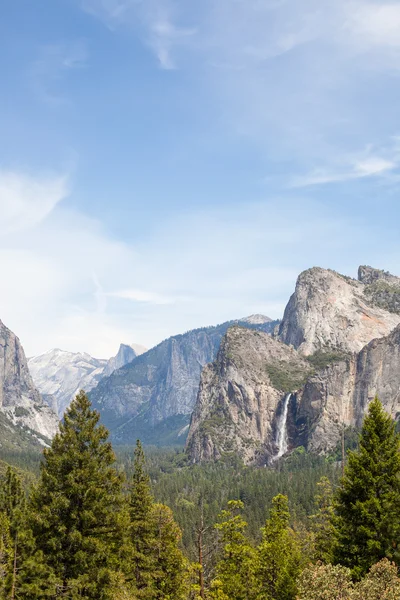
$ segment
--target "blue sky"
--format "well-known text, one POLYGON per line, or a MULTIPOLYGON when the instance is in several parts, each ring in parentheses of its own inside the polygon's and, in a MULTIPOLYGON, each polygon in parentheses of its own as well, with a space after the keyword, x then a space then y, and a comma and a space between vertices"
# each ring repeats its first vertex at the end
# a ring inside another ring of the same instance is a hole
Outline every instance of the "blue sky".
POLYGON ((257 312, 280 317, 300 271, 314 265, 332 268, 354 276, 360 262, 400 272, 399 205, 400 177, 400 2, 353 0, 37 0, 2 2, 0 25, 0 256, 3 275, 0 282, 0 318, 19 335, 29 355, 59 347, 106 357, 114 353, 121 341, 152 345, 172 334, 257 312))

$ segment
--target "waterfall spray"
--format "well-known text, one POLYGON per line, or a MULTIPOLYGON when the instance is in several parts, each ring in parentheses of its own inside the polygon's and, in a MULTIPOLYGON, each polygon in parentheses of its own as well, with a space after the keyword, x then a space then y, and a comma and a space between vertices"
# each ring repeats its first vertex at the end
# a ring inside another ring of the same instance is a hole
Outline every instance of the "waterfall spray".
POLYGON ((289 405, 292 393, 288 393, 285 398, 282 412, 278 419, 277 426, 276 445, 278 446, 278 450, 277 454, 273 458, 274 461, 280 458, 287 452, 288 448, 288 438, 287 421, 289 405))

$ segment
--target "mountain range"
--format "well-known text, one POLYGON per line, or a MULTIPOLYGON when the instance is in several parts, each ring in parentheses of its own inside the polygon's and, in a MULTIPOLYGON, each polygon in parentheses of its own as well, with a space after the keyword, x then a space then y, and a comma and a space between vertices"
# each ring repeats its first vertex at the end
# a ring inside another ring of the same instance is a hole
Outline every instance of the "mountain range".
POLYGON ((109 376, 115 370, 130 362, 147 350, 142 346, 121 344, 117 355, 107 360, 94 358, 86 353, 76 353, 55 349, 51 350, 44 354, 29 358, 28 365, 35 384, 45 400, 57 414, 61 418, 68 406, 79 390, 83 389, 88 392, 104 377, 109 376))
POLYGON ((122 344, 116 356, 110 359, 96 359, 85 353, 72 353, 57 349, 27 360, 17 337, 0 321, 0 443, 8 447, 23 436, 24 444, 46 444, 57 430, 59 419, 78 390, 85 389, 116 444, 133 444, 138 437, 146 444, 167 445, 186 444, 187 452, 193 462, 216 460, 232 452, 238 453, 247 464, 270 464, 300 445, 313 452, 324 453, 334 449, 344 428, 359 428, 370 400, 377 394, 394 419, 400 419, 400 278, 378 269, 361 266, 356 280, 333 271, 315 267, 300 274, 281 321, 274 321, 262 315, 256 315, 170 337, 151 349, 122 344))
POLYGON ((169 338, 107 377, 103 378, 90 394, 90 398, 95 408, 101 413, 103 421, 110 430, 113 441, 120 444, 132 444, 139 437, 146 443, 159 444, 183 444, 186 438, 191 414, 195 403, 202 369, 208 363, 215 359, 222 337, 232 325, 239 323, 246 328, 272 332, 277 323, 262 315, 253 315, 236 321, 230 321, 217 326, 201 328, 169 338))

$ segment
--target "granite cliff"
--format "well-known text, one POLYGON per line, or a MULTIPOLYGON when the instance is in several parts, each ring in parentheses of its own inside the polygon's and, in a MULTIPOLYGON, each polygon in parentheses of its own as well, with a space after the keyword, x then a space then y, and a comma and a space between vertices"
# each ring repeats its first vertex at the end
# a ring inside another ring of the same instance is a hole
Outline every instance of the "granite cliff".
POLYGON ((305 444, 309 450, 316 452, 325 452, 333 448, 337 442, 343 427, 360 427, 369 402, 377 395, 387 411, 398 421, 400 417, 400 326, 397 326, 388 336, 373 340, 358 353, 353 354, 328 366, 309 378, 307 382, 296 398, 297 405, 296 418, 296 436, 293 441, 294 445, 305 444))
MULTIPOLYGON (((218 326, 199 329, 169 338, 123 367, 117 370, 109 377, 103 378, 90 394, 93 406, 101 412, 103 422, 110 430, 113 441, 117 443, 133 443, 139 436, 144 442, 158 444, 184 443, 188 429, 189 420, 195 403, 202 369, 206 364, 214 360, 223 336, 233 321, 218 326)), ((271 331, 276 324, 267 317, 256 315, 240 321, 248 328, 271 331)))
POLYGON ((222 342, 216 361, 203 369, 197 401, 192 417, 187 446, 189 454, 194 462, 206 460, 216 460, 228 452, 240 453, 245 462, 264 462, 278 453, 278 429, 279 417, 283 411, 287 391, 299 388, 304 382, 311 369, 308 361, 292 348, 274 339, 266 333, 246 329, 242 327, 232 327, 227 332, 222 342))
POLYGON ((277 333, 278 339, 286 344, 291 345, 305 355, 310 355, 319 350, 336 349, 349 352, 358 352, 372 339, 388 335, 400 322, 400 315, 392 309, 396 296, 400 300, 400 279, 370 267, 359 267, 359 281, 343 276, 333 271, 320 268, 313 268, 301 273, 297 281, 295 291, 288 303, 277 333), (385 302, 376 289, 384 284, 392 301, 385 302))
POLYGON ((275 331, 274 338, 263 339, 258 333, 231 328, 226 334, 216 361, 204 369, 188 435, 187 450, 193 462, 216 459, 228 452, 238 452, 247 463, 267 463, 299 445, 315 452, 326 452, 335 448, 344 427, 359 427, 369 403, 377 393, 386 408, 395 418, 400 418, 400 316, 396 308, 400 298, 400 279, 386 272, 368 267, 360 267, 358 281, 328 270, 313 267, 299 276, 295 291, 286 308, 283 320, 275 331))
POLYGON ((58 417, 43 400, 39 392, 35 387, 29 371, 24 351, 18 338, 0 320, 0 413, 10 422, 10 428, 21 428, 41 439, 49 439, 54 436, 58 428, 58 417))

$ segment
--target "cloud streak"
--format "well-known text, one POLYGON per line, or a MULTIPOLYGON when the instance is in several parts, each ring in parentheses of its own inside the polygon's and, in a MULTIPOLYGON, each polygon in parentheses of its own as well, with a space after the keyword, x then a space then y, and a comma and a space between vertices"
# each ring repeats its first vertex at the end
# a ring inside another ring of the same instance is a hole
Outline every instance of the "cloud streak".
POLYGON ((370 177, 378 177, 387 176, 400 166, 398 163, 376 156, 356 161, 344 170, 332 171, 321 169, 317 169, 306 175, 294 179, 290 187, 295 188, 305 187, 333 183, 340 183, 352 180, 362 179, 370 177))
POLYGON ((72 41, 43 46, 40 48, 39 55, 32 65, 30 71, 30 77, 33 88, 39 98, 44 102, 51 105, 58 105, 63 104, 68 100, 61 90, 63 81, 66 75, 73 71, 85 68, 87 64, 88 53, 85 41, 81 40, 72 41))
POLYGON ((68 194, 68 176, 62 175, 35 177, 28 174, 15 171, 3 170, 0 174, 0 211, 1 215, 0 226, 0 235, 28 229, 34 227, 44 220, 68 194))
POLYGON ((66 190, 49 193, 52 202, 44 203, 43 180, 30 179, 27 186, 23 175, 14 174, 12 180, 19 179, 20 216, 27 207, 35 207, 35 217, 28 220, 11 235, 0 236, 0 256, 3 276, 0 281, 0 313, 2 320, 18 334, 29 355, 39 354, 54 346, 73 351, 87 351, 93 355, 106 357, 115 353, 121 340, 130 340, 150 346, 171 335, 196 327, 224 321, 263 310, 273 317, 280 316, 285 301, 292 290, 298 272, 313 263, 315 245, 319 245, 319 259, 323 265, 335 251, 335 268, 347 266, 349 249, 362 245, 357 229, 320 205, 304 200, 278 198, 260 203, 232 206, 228 214, 219 208, 192 212, 159 222, 141 242, 135 240, 129 245, 117 241, 105 232, 99 223, 68 207, 68 200, 60 202, 66 190), (302 253, 300 258, 297 251, 301 245, 302 253))

